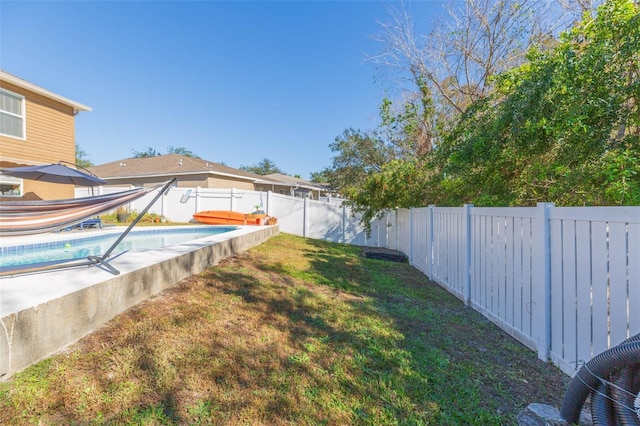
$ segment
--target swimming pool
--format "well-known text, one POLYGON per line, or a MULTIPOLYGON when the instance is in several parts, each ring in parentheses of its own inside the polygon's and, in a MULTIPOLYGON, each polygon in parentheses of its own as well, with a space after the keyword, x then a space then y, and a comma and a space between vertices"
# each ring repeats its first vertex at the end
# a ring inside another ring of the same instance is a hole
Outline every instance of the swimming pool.
MULTIPOLYGON (((6 245, 0 239, 0 269, 37 265, 79 259, 85 259, 90 255, 99 256, 105 253, 118 238, 125 229, 108 232, 99 232, 83 237, 77 234, 61 235, 51 235, 51 241, 45 241, 15 244, 15 242, 6 245)), ((126 251, 135 250, 156 249, 175 245, 202 238, 235 230, 237 227, 203 226, 191 226, 189 227, 167 227, 139 230, 132 230, 118 245, 113 252, 113 255, 126 251)))

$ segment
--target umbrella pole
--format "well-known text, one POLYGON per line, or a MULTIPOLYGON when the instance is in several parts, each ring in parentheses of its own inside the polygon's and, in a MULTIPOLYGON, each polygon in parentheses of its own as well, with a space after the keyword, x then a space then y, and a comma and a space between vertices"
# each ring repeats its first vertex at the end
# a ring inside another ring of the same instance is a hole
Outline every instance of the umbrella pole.
POLYGON ((168 182, 164 186, 145 208, 134 220, 127 228, 102 256, 88 256, 89 261, 93 264, 99 263, 115 275, 119 275, 119 271, 107 263, 107 259, 115 248, 126 236, 139 221, 143 216, 158 199, 159 197, 163 195, 176 180, 175 176, 168 182))

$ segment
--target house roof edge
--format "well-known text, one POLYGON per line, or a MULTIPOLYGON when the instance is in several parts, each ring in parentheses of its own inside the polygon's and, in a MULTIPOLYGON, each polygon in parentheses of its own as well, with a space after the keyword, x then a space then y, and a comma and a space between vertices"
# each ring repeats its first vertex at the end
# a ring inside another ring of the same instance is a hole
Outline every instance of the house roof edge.
POLYGON ((85 111, 92 111, 91 107, 85 105, 62 96, 15 76, 3 70, 0 70, 0 79, 14 85, 31 91, 38 94, 48 97, 66 105, 73 107, 76 112, 85 111))

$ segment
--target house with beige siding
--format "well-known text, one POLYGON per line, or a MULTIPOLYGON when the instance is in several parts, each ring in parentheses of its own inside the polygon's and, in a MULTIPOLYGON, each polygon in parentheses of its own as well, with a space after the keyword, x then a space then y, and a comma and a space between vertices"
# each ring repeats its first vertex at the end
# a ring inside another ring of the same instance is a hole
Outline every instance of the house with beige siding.
POLYGON ((277 183, 276 185, 262 184, 257 185, 259 190, 269 190, 283 194, 303 198, 308 198, 317 200, 328 197, 336 197, 330 190, 329 186, 308 181, 299 177, 278 173, 264 175, 264 178, 277 183))
MULTIPOLYGON (((60 162, 75 163, 75 116, 81 111, 92 111, 89 107, 52 92, 0 69, 0 168, 6 168, 50 164, 60 162)), ((21 200, 74 198, 74 189, 72 185, 55 184, 14 178, 0 174, 0 200, 21 200)))
POLYGON ((172 153, 165 155, 136 158, 128 158, 90 167, 89 171, 108 183, 104 186, 119 187, 126 187, 133 186, 144 187, 155 186, 172 178, 176 178, 175 186, 190 188, 198 187, 205 188, 233 188, 243 190, 270 191, 281 194, 302 197, 318 198, 323 191, 320 187, 314 186, 310 182, 284 175, 274 175, 264 176, 226 166, 212 161, 172 153))
POLYGON ((172 153, 165 155, 135 158, 128 158, 90 167, 89 171, 107 182, 106 186, 122 187, 129 186, 154 186, 167 181, 172 178, 176 178, 175 187, 230 188, 255 190, 257 182, 267 182, 263 176, 226 166, 212 161, 172 153))

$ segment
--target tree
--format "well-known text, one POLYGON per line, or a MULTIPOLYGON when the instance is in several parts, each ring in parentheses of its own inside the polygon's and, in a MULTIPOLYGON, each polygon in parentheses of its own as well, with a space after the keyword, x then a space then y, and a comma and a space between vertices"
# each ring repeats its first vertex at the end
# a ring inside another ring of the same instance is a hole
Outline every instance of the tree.
POLYGON ((169 154, 173 153, 193 158, 200 158, 199 156, 195 154, 191 151, 183 147, 177 147, 169 146, 167 149, 167 153, 169 154))
POLYGON ((640 7, 629 0, 609 0, 599 7, 595 18, 587 15, 569 31, 563 33, 555 48, 545 51, 533 48, 528 55, 529 62, 504 73, 496 79, 497 93, 480 101, 476 101, 465 113, 434 154, 434 163, 440 167, 438 178, 429 183, 439 185, 442 199, 454 204, 469 202, 479 205, 532 205, 540 201, 552 201, 559 205, 640 204, 640 7))
MULTIPOLYGON (((145 158, 157 156, 161 156, 162 155, 159 151, 152 147, 147 146, 144 151, 140 151, 132 150, 134 154, 134 158, 145 158)), ((191 151, 186 148, 182 147, 177 147, 169 146, 167 149, 167 154, 175 153, 181 155, 188 157, 197 158, 201 158, 195 154, 191 151)))
POLYGON ((543 18, 549 11, 545 0, 467 0, 461 5, 455 1, 448 9, 449 18, 440 20, 434 31, 424 37, 415 33, 413 20, 405 8, 389 8, 390 21, 381 23, 382 31, 374 38, 384 46, 380 54, 370 56, 369 60, 380 66, 383 70, 394 71, 394 75, 402 75, 411 83, 412 91, 419 92, 424 84, 434 93, 435 104, 441 119, 449 122, 465 111, 471 103, 491 93, 493 89, 492 77, 524 62, 526 50, 531 46, 544 43, 550 36, 560 19, 550 23, 543 18))
POLYGON ((362 214, 365 225, 386 209, 422 205, 431 199, 451 195, 442 188, 450 182, 442 179, 444 162, 441 155, 448 150, 437 147, 469 107, 493 94, 495 77, 500 73, 524 62, 527 47, 548 39, 549 28, 542 24, 544 0, 501 0, 466 0, 461 8, 457 2, 449 10, 449 19, 440 22, 435 31, 426 36, 418 36, 415 32, 412 18, 405 9, 390 9, 391 22, 382 23, 382 31, 377 38, 384 47, 381 54, 368 58, 386 71, 390 71, 410 82, 409 91, 401 83, 402 95, 400 100, 392 101, 385 97, 380 108, 381 123, 373 134, 346 134, 331 147, 340 154, 333 159, 331 184, 346 195, 353 209, 362 214), (409 182, 416 187, 406 187, 409 182))
POLYGON ((536 2, 496 2, 467 0, 464 18, 451 24, 451 46, 457 46, 458 57, 443 55, 442 60, 450 61, 441 79, 430 67, 435 63, 424 60, 429 50, 420 50, 407 25, 394 27, 391 39, 405 56, 407 68, 418 91, 397 103, 385 98, 380 109, 381 125, 373 132, 348 129, 330 145, 335 154, 331 168, 324 173, 333 187, 347 197, 345 202, 361 215, 365 226, 388 209, 434 204, 455 205, 470 203, 480 206, 532 205, 541 201, 552 201, 559 205, 640 205, 640 6, 631 0, 607 0, 592 14, 587 10, 582 20, 556 38, 541 30, 538 19, 529 20, 536 2), (529 46, 525 53, 519 46, 529 46))
POLYGON ((249 172, 260 175, 266 175, 275 173, 288 174, 279 169, 278 167, 274 162, 267 158, 263 158, 259 163, 250 166, 244 165, 240 166, 240 170, 248 171, 249 172))
POLYGON ((383 165, 379 172, 368 174, 360 185, 346 188, 343 193, 346 198, 345 203, 352 208, 352 212, 360 214, 367 233, 370 233, 370 224, 373 219, 379 218, 384 211, 392 209, 425 205, 429 199, 429 187, 425 185, 429 171, 422 159, 415 159, 411 160, 393 160, 383 165))
POLYGON ((310 175, 310 181, 316 183, 326 184, 326 183, 330 182, 331 178, 332 170, 329 168, 324 168, 324 169, 318 172, 311 172, 310 175))
POLYGON ((422 151, 417 150, 416 126, 439 118, 438 113, 429 117, 429 90, 419 97, 425 106, 417 110, 408 102, 392 110, 390 101, 385 100, 381 108, 382 125, 375 133, 348 130, 331 146, 336 153, 330 175, 353 209, 362 215, 365 226, 387 209, 433 204, 454 205, 469 203, 481 206, 533 205, 541 201, 552 201, 559 205, 640 205, 640 6, 630 0, 610 0, 603 3, 593 15, 586 13, 583 19, 551 43, 530 47, 523 61, 485 81, 492 86, 478 97, 469 97, 454 119, 438 124, 438 134, 431 139, 435 148, 422 151))
POLYGON ((409 159, 427 152, 433 148, 435 137, 435 125, 436 119, 432 96, 427 84, 421 81, 420 86, 420 92, 416 94, 408 94, 404 100, 395 103, 385 97, 380 108, 380 114, 381 122, 377 130, 377 134, 393 152, 395 159, 409 159))
POLYGON ((93 163, 88 159, 88 155, 85 150, 81 148, 77 141, 75 144, 75 164, 78 166, 85 168, 93 166, 93 163))
POLYGON ((393 158, 393 151, 380 139, 368 133, 350 128, 344 131, 342 135, 338 136, 330 146, 331 150, 336 153, 332 161, 331 173, 327 174, 331 187, 340 192, 345 193, 351 188, 355 188, 364 183, 368 175, 382 171, 382 166, 393 158))
POLYGON ((149 147, 146 147, 145 151, 141 151, 131 150, 134 154, 133 158, 145 158, 157 156, 163 155, 162 154, 152 147, 147 146, 149 147))

